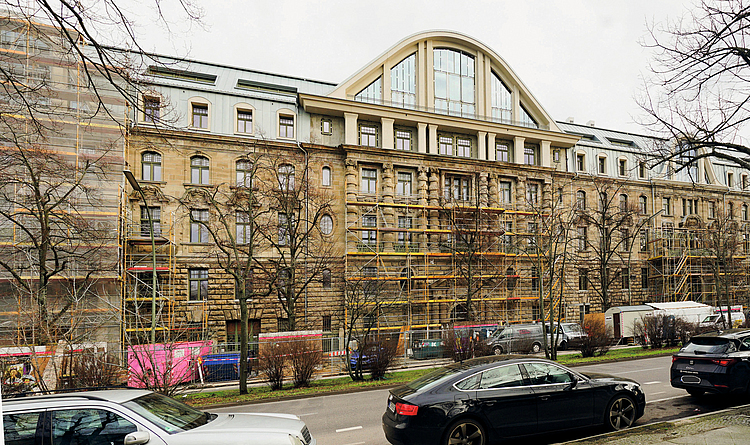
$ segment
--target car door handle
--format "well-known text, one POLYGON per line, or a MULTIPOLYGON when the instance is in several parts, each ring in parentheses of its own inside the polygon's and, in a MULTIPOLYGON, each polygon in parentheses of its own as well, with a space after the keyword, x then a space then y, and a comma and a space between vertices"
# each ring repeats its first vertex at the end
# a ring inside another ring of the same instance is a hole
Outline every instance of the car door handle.
POLYGON ((543 401, 545 401, 549 400, 549 396, 547 395, 541 395, 543 396, 539 396, 539 399, 543 401))
POLYGON ((495 403, 495 401, 487 401, 483 403, 485 404, 483 405, 488 406, 493 406, 495 403))

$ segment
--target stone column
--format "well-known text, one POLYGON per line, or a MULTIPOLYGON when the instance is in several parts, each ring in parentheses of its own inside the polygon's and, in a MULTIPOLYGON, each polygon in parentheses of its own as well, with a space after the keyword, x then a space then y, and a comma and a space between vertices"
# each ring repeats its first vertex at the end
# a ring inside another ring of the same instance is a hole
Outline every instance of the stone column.
POLYGON ((484 172, 479 172, 479 207, 489 207, 488 173, 484 172))
POLYGON ((486 137, 487 133, 482 131, 477 132, 478 144, 478 159, 483 160, 487 160, 487 154, 486 137))
MULTIPOLYGON (((347 202, 356 202, 357 200, 358 189, 357 178, 357 164, 355 160, 351 159, 346 159, 345 163, 346 167, 345 181, 346 199, 347 202)), ((361 224, 357 222, 358 218, 358 206, 353 204, 347 204, 346 209, 346 226, 360 226, 361 224)), ((346 251, 357 251, 357 236, 353 237, 347 232, 346 237, 346 251), (352 245, 348 245, 351 241, 352 245)))
POLYGON ((354 113, 344 113, 345 123, 345 145, 358 145, 358 134, 357 124, 358 114, 354 113))
POLYGON ((417 123, 417 148, 419 153, 428 153, 427 138, 427 123, 417 123))
POLYGON ((541 166, 546 167, 551 167, 551 141, 542 140, 540 145, 541 161, 541 166))
POLYGON ((487 155, 488 153, 487 159, 491 161, 496 161, 496 145, 495 141, 496 133, 487 133, 487 155))
POLYGON ((428 153, 435 154, 439 154, 438 147, 438 143, 437 130, 438 126, 435 124, 429 124, 428 127, 429 132, 428 137, 428 153))
POLYGON ((382 148, 389 149, 394 149, 394 127, 393 129, 394 119, 383 117, 381 118, 382 132, 382 139, 381 144, 382 148))
POLYGON ((512 162, 519 164, 524 164, 524 159, 525 137, 514 137, 514 158, 512 162))

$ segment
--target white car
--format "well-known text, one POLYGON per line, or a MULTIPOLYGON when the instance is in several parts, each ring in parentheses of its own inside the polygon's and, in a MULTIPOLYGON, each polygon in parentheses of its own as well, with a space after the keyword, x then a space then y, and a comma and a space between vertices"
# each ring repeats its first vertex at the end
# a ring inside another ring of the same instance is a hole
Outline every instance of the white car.
POLYGON ((168 397, 149 391, 132 389, 77 392, 3 400, 3 424, 5 445, 32 445, 36 443, 44 443, 56 445, 148 445, 227 444, 315 445, 316 441, 310 434, 306 425, 297 416, 285 414, 214 414, 201 411, 168 397))

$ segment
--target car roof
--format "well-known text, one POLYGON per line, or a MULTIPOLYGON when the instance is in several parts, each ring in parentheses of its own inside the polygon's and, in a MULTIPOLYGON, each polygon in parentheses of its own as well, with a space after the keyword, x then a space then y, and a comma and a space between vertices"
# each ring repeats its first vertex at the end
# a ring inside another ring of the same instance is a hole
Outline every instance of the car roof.
POLYGON ((491 355, 467 360, 449 365, 446 367, 453 369, 462 371, 471 369, 474 370, 481 370, 486 368, 490 368, 499 363, 511 364, 532 361, 538 361, 554 363, 542 358, 533 356, 519 355, 491 355))
POLYGON ((10 408, 20 406, 43 404, 54 402, 81 401, 91 400, 112 402, 120 404, 151 393, 152 391, 136 389, 116 389, 114 390, 100 390, 60 393, 45 395, 30 395, 25 397, 15 398, 11 398, 3 400, 3 408, 10 408))
POLYGON ((694 337, 712 337, 731 338, 733 339, 742 336, 750 334, 750 329, 744 328, 739 328, 735 329, 721 330, 701 334, 694 337))

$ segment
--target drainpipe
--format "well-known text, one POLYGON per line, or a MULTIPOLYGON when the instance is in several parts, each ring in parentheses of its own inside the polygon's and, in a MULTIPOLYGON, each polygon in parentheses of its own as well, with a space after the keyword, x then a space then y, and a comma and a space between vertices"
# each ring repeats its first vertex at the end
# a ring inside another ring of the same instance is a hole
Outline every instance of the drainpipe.
POLYGON ((298 104, 295 102, 295 113, 297 117, 297 128, 295 132, 295 142, 298 148, 304 153, 305 159, 305 218, 306 224, 305 230, 306 236, 306 247, 304 264, 305 266, 305 284, 306 282, 304 293, 304 313, 305 329, 308 329, 308 275, 308 269, 307 265, 309 252, 309 156, 308 151, 303 148, 299 140, 300 114, 298 104))

